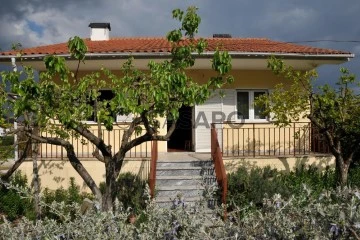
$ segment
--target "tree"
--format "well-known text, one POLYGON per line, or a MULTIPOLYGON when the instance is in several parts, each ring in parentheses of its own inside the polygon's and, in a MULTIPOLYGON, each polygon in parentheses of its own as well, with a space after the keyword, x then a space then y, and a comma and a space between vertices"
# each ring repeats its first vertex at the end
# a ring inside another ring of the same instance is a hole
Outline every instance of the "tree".
MULTIPOLYGON (((186 12, 177 9, 173 11, 173 17, 181 22, 181 27, 169 32, 166 37, 171 44, 171 60, 166 60, 159 62, 150 61, 146 72, 135 69, 131 58, 121 67, 123 76, 118 76, 105 68, 82 77, 78 75, 81 61, 85 61, 87 48, 82 40, 78 37, 71 38, 68 43, 70 54, 79 62, 77 72, 70 72, 63 57, 50 55, 44 58, 45 65, 47 70, 40 74, 40 81, 35 81, 32 68, 26 67, 20 72, 2 72, 0 103, 3 107, 1 111, 12 111, 19 122, 23 119, 21 126, 14 133, 23 133, 34 142, 57 145, 65 149, 70 163, 91 190, 95 197, 101 204, 103 210, 110 210, 117 195, 117 181, 126 153, 132 148, 147 141, 156 140, 167 141, 175 128, 175 120, 166 135, 158 135, 160 125, 157 117, 168 117, 176 120, 179 115, 178 110, 183 105, 191 106, 203 103, 210 95, 213 89, 219 88, 227 82, 232 81, 232 77, 227 75, 231 68, 231 59, 227 52, 216 51, 212 63, 212 68, 217 72, 204 84, 197 83, 186 74, 186 70, 194 65, 196 57, 194 53, 202 54, 208 43, 203 39, 195 39, 201 19, 196 13, 197 8, 189 7, 186 12), (72 144, 68 140, 71 136, 84 138, 97 147, 93 154, 97 159, 105 164, 106 185, 104 194, 101 193, 99 187, 79 160, 72 144), (113 127, 113 112, 124 114, 132 113, 134 117, 129 127, 123 134, 120 149, 114 149, 105 143, 99 128, 99 134, 95 135, 90 131, 88 126, 83 120, 95 115, 99 126, 103 124, 110 132, 113 127), (112 89, 113 99, 98 102, 99 90, 106 87, 112 89), (52 133, 55 137, 45 137, 45 132, 52 133), (57 78, 61 81, 56 83, 53 78, 57 78), (5 90, 8 84, 11 92, 5 90), (20 80, 20 75, 25 76, 24 80, 20 80), (60 124, 54 126, 55 121, 60 124)), ((20 158, 17 165, 21 163, 20 158)))
POLYGON ((337 182, 340 186, 345 186, 347 182, 349 166, 360 149, 360 95, 354 92, 353 87, 359 84, 354 75, 344 68, 340 69, 341 75, 337 83, 337 89, 327 85, 314 89, 312 82, 317 78, 317 74, 315 70, 309 71, 298 71, 284 64, 282 60, 270 58, 268 67, 276 74, 284 77, 292 83, 287 87, 282 84, 276 86, 275 90, 267 96, 263 96, 257 100, 257 104, 264 106, 266 115, 272 113, 275 124, 282 126, 288 125, 293 121, 297 121, 301 118, 308 118, 312 124, 326 140, 328 147, 335 158, 337 182))

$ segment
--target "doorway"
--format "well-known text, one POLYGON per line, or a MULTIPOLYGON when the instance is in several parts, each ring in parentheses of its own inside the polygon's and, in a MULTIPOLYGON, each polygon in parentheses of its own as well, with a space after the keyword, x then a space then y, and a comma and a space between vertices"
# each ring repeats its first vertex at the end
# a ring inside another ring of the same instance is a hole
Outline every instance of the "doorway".
MULTIPOLYGON (((177 120, 176 127, 168 142, 168 152, 193 151, 192 124, 193 112, 193 108, 188 106, 182 106, 179 110, 179 119, 177 120)), ((167 121, 167 129, 168 131, 173 122, 170 118, 167 121)))

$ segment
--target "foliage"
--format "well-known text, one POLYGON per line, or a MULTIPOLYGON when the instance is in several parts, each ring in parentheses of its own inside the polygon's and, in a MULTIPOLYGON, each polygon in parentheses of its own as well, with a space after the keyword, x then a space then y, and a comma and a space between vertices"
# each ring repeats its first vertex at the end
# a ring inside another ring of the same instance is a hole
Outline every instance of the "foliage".
MULTIPOLYGON (((9 189, 2 185, 0 187, 0 213, 6 216, 8 220, 12 221, 20 217, 25 216, 29 218, 29 219, 33 219, 35 215, 31 199, 21 196, 17 191, 13 189, 9 189)), ((10 184, 16 186, 20 188, 27 188, 28 181, 26 175, 23 175, 20 170, 11 177, 10 184)))
MULTIPOLYGON (((8 221, 13 221, 25 216, 26 217, 31 220, 35 220, 35 213, 33 201, 33 197, 28 196, 30 191, 27 178, 21 171, 17 171, 11 178, 10 184, 2 185, 0 189, 0 213, 4 215, 8 221)), ((41 216, 45 218, 60 220, 58 214, 54 213, 52 207, 51 208, 53 202, 62 203, 66 206, 70 206, 72 204, 81 204, 85 198, 93 199, 93 195, 83 192, 82 194, 78 185, 76 185, 74 177, 69 179, 70 186, 67 189, 61 188, 54 190, 45 189, 41 194, 42 207, 41 216)), ((61 210, 64 212, 71 213, 72 208, 65 207, 61 210)))
POLYGON ((41 72, 39 81, 35 80, 33 69, 25 66, 23 70, 18 72, 1 72, 0 95, 0 113, 3 117, 9 112, 13 112, 20 126, 17 131, 22 132, 34 142, 50 144, 60 146, 65 149, 70 162, 83 179, 102 206, 104 210, 110 209, 116 197, 117 191, 116 180, 120 172, 125 155, 130 149, 146 141, 157 140, 167 141, 175 128, 176 120, 165 135, 158 134, 160 128, 159 117, 165 117, 175 120, 179 117, 178 109, 182 106, 191 106, 205 102, 214 89, 220 88, 224 84, 232 81, 233 77, 226 75, 231 69, 231 56, 226 52, 215 51, 212 62, 214 73, 206 83, 198 83, 188 75, 186 70, 194 66, 197 55, 203 53, 207 44, 204 39, 194 39, 201 21, 197 13, 197 7, 189 7, 185 12, 179 9, 173 10, 173 18, 180 22, 180 27, 168 33, 166 37, 171 45, 171 55, 168 60, 149 62, 147 71, 138 70, 134 66, 134 59, 130 58, 120 69, 122 73, 118 75, 107 69, 102 69, 80 77, 78 73, 81 69, 81 62, 86 60, 86 47, 83 40, 78 37, 69 39, 68 47, 72 59, 68 60, 61 56, 51 55, 44 57, 46 71, 41 72), (82 138, 84 143, 92 144, 95 150, 93 154, 98 160, 104 163, 106 171, 105 193, 101 193, 99 188, 79 160, 69 137, 82 138), (101 131, 101 123, 110 132, 113 128, 114 121, 113 112, 125 115, 130 114, 134 116, 133 120, 122 136, 120 148, 114 149, 103 138, 101 131), (111 100, 99 101, 100 89, 111 89, 114 96, 111 100), (98 133, 89 130, 89 125, 84 120, 93 116, 97 119, 98 133), (76 72, 72 72, 68 67, 67 61, 75 60, 78 64, 76 72), (6 86, 10 86, 10 91, 5 91, 6 86))
MULTIPOLYGON (((146 197, 145 193, 146 187, 147 182, 143 180, 138 176, 129 172, 127 172, 119 175, 117 180, 118 184, 118 190, 117 199, 122 205, 126 209, 131 209, 134 213, 138 213, 146 207, 146 197)), ((105 189, 105 183, 101 183, 100 186, 101 191, 104 193, 105 189)))
POLYGON ((14 156, 14 146, 13 148, 14 142, 14 137, 12 136, 3 136, 1 137, 0 138, 0 159, 2 159, 6 160, 9 158, 13 158, 14 156))
MULTIPOLYGON (((69 206, 75 210, 75 217, 71 218, 68 214, 62 214, 64 222, 60 223, 50 219, 45 219, 36 223, 23 219, 15 225, 7 222, 0 225, 0 235, 6 239, 52 239, 56 238, 61 239, 356 239, 360 233, 360 211, 358 207, 360 203, 360 192, 356 189, 340 189, 324 191, 315 198, 310 188, 304 187, 297 195, 285 200, 277 193, 271 198, 264 198, 262 207, 256 211, 250 206, 236 207, 229 215, 229 219, 223 222, 219 215, 222 211, 218 209, 209 215, 209 211, 200 204, 194 207, 167 209, 159 207, 153 202, 149 202, 146 209, 141 213, 144 217, 141 223, 135 222, 135 224, 127 223, 130 212, 118 207, 115 212, 99 212, 95 210, 83 215, 75 205, 69 206)), ((62 205, 54 205, 61 215, 62 205)))
POLYGON ((334 156, 336 161, 337 184, 344 186, 347 182, 347 176, 349 167, 353 160, 354 156, 360 149, 360 95, 355 93, 353 88, 360 84, 356 79, 354 75, 349 73, 348 69, 340 68, 341 75, 337 83, 337 89, 325 84, 316 91, 312 87, 313 80, 317 77, 317 73, 313 70, 307 71, 294 70, 291 66, 286 66, 282 60, 271 58, 269 61, 269 67, 275 74, 283 76, 288 82, 276 86, 275 90, 267 96, 263 95, 257 99, 256 104, 260 105, 265 107, 265 114, 273 115, 272 119, 274 123, 280 126, 285 126, 302 118, 307 118, 312 122, 312 127, 316 128, 325 138, 331 152, 334 156))
MULTIPOLYGON (((67 189, 61 188, 54 190, 50 190, 46 188, 44 190, 42 193, 42 199, 44 207, 42 209, 42 216, 45 217, 59 220, 58 216, 52 212, 51 205, 54 202, 59 203, 64 202, 65 206, 69 206, 74 203, 81 204, 85 198, 93 199, 92 195, 84 192, 80 193, 80 188, 75 182, 75 180, 72 176, 69 181, 69 186, 67 189)), ((69 209, 64 208, 63 211, 66 212, 71 212, 71 211, 70 207, 69 209)))
MULTIPOLYGON (((312 189, 312 193, 317 196, 323 191, 333 188, 335 185, 335 173, 333 169, 327 167, 323 172, 313 166, 304 166, 304 165, 291 172, 285 172, 276 170, 269 167, 262 168, 258 167, 251 168, 250 170, 244 167, 239 167, 235 172, 228 174, 228 199, 229 209, 231 209, 235 206, 243 206, 251 202, 257 207, 262 206, 264 198, 268 197, 271 198, 278 193, 285 199, 289 199, 293 195, 299 194, 302 190, 304 184, 308 186, 312 189)), ((351 186, 356 187, 360 187, 360 181, 355 179, 360 173, 360 169, 354 169, 351 175, 351 186)))

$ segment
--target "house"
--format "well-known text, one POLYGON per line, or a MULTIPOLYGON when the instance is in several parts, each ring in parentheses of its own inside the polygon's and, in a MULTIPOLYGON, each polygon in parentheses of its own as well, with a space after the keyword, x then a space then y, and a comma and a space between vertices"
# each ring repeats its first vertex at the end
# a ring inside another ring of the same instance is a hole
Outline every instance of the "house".
MULTIPOLYGON (((211 64, 210 60, 218 46, 229 52, 232 58, 232 73, 236 81, 222 89, 226 96, 215 93, 206 103, 192 107, 185 106, 180 109, 180 118, 172 138, 167 142, 159 142, 159 152, 190 151, 197 153, 209 153, 211 149, 210 130, 212 122, 217 130, 218 137, 223 154, 231 159, 257 159, 256 162, 262 164, 271 164, 276 160, 285 166, 282 158, 291 158, 300 156, 308 161, 309 156, 313 157, 315 153, 321 153, 325 151, 323 144, 312 130, 307 120, 295 123, 290 127, 280 129, 274 126, 267 116, 261 115, 261 110, 253 105, 254 99, 258 96, 270 92, 277 83, 290 84, 274 74, 267 68, 267 60, 269 56, 282 57, 287 64, 299 70, 309 70, 325 64, 339 64, 350 60, 354 55, 348 52, 314 47, 276 41, 264 38, 233 38, 229 35, 220 35, 207 38, 208 46, 205 52, 198 58, 194 67, 188 70, 189 75, 199 82, 206 81, 211 75, 211 64), (300 137, 295 137, 295 132, 300 132, 300 137)), ((148 61, 169 59, 171 46, 164 37, 130 37, 110 38, 111 27, 109 23, 90 23, 91 35, 85 42, 88 47, 86 62, 79 67, 83 73, 98 70, 100 66, 116 71, 125 60, 131 56, 135 59, 135 67, 146 70, 148 61)), ((22 50, 22 63, 33 67, 39 71, 46 70, 42 59, 49 54, 55 54, 67 58, 69 67, 74 71, 78 63, 70 57, 65 43, 42 46, 22 50)), ((119 145, 119 140, 125 125, 131 120, 133 116, 117 116, 118 124, 113 131, 104 133, 104 139, 115 148, 119 145)), ((63 153, 60 147, 41 145, 41 159, 63 159, 63 153)), ((81 139, 74 139, 74 144, 77 149, 77 154, 85 161, 91 161, 94 146, 80 144, 81 139)), ((133 149, 129 154, 129 158, 142 158, 150 156, 151 143, 147 142, 133 149)), ((18 58, 15 52, 0 52, 0 62, 10 63, 18 58)), ((166 132, 168 123, 166 119, 161 119, 162 133, 166 132)), ((100 94, 104 98, 111 98, 111 90, 105 90, 100 94)), ((96 170, 96 166, 89 162, 88 167, 96 170)), ((89 119, 88 124, 95 126, 95 122, 89 119)), ((44 162, 45 167, 51 164, 44 162)))

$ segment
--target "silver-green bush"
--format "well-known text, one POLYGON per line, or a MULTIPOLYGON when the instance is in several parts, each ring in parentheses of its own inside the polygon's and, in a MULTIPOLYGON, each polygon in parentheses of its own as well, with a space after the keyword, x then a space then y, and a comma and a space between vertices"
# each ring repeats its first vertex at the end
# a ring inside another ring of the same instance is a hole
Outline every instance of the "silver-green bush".
POLYGON ((73 219, 68 215, 62 215, 63 204, 54 203, 51 208, 60 215, 63 220, 62 223, 52 220, 44 219, 35 223, 24 218, 15 225, 6 221, 0 227, 0 235, 4 239, 144 239, 357 239, 360 234, 360 191, 356 189, 340 189, 325 191, 316 198, 305 185, 303 191, 298 195, 292 197, 285 201, 278 194, 269 199, 264 199, 263 207, 256 210, 250 205, 240 206, 228 214, 228 220, 223 221, 221 217, 221 209, 211 212, 200 204, 195 207, 180 207, 173 209, 166 209, 158 207, 154 202, 149 202, 147 208, 137 215, 137 221, 133 224, 129 223, 128 217, 131 211, 118 206, 118 210, 114 212, 98 212, 94 209, 83 216, 80 212, 79 206, 75 205, 70 206, 76 210, 76 215, 73 219))

